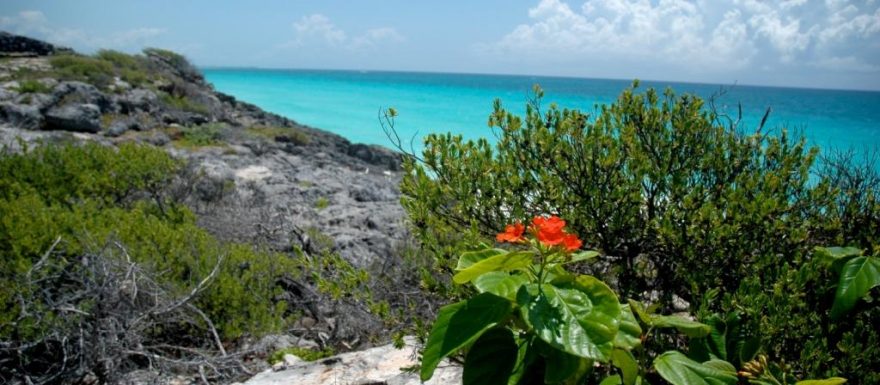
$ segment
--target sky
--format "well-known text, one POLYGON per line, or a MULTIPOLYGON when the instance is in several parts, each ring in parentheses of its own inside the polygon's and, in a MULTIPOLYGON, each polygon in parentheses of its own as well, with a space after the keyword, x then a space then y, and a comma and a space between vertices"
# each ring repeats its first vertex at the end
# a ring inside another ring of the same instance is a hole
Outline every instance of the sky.
POLYGON ((135 53, 144 47, 161 47, 182 53, 199 66, 418 71, 541 75, 826 88, 880 90, 880 0, 567 0, 469 0, 423 1, 401 0, 248 1, 164 0, 78 0, 3 0, 0 4, 0 30, 31 36, 88 53, 105 48, 135 53))

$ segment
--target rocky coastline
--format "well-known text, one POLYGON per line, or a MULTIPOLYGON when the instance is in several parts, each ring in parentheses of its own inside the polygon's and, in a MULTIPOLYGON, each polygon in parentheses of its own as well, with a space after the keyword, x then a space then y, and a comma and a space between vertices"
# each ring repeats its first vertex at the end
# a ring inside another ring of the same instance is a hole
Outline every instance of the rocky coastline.
MULTIPOLYGON (((145 49, 137 68, 150 70, 145 76, 132 69, 128 76, 94 76, 58 59, 61 55, 83 58, 76 65, 90 64, 88 57, 36 40, 0 31, 0 146, 5 151, 21 151, 23 147, 70 140, 95 142, 110 146, 128 142, 149 144, 185 161, 196 178, 195 193, 187 202, 201 226, 223 241, 263 244, 282 252, 328 247, 356 267, 366 268, 393 263, 408 243, 404 211, 400 204, 401 155, 384 147, 353 143, 338 135, 300 124, 215 90, 194 67, 179 55, 163 50, 145 49)), ((419 383, 416 374, 401 372, 399 367, 416 365, 415 341, 407 338, 404 351, 388 345, 341 355, 312 363, 285 356, 285 364, 269 369, 246 383, 331 383, 410 384, 419 383)), ((330 334, 353 349, 365 349, 376 345, 361 339, 359 314, 349 309, 318 304, 300 326, 307 326, 311 333, 293 338, 288 335, 268 337, 254 343, 256 350, 270 351, 290 347, 317 347, 316 341, 330 334)), ((198 383, 199 378, 138 371, 123 375, 120 383, 198 383)), ((449 383, 460 377, 460 368, 452 366, 430 383, 449 383)))
POLYGON ((155 145, 203 170, 205 174, 200 187, 204 199, 194 205, 202 224, 220 238, 239 241, 254 239, 268 225, 288 224, 295 227, 272 229, 277 235, 268 240, 278 247, 307 239, 306 229, 313 229, 334 239, 334 251, 359 266, 366 266, 390 255, 405 233, 398 189, 400 162, 399 154, 380 146, 352 143, 338 135, 302 125, 215 90, 193 65, 150 50, 145 55, 159 75, 141 85, 133 85, 118 77, 110 79, 104 89, 85 81, 61 80, 51 76, 50 54, 71 52, 34 39, 2 33, 0 39, 0 102, 0 144, 16 149, 19 140, 31 142, 73 137, 112 145, 132 141, 155 145), (177 139, 205 126, 217 138, 204 145, 178 145, 177 139), (49 76, 21 81, 17 74, 48 72, 49 76), (218 191, 234 183, 235 191, 218 191), (220 193, 227 199, 216 205, 220 193))

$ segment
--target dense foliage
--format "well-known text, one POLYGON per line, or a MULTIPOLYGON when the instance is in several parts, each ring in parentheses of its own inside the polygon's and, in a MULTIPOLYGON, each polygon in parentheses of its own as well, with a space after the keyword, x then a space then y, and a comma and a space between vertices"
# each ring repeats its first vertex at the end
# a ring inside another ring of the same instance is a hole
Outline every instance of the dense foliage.
MULTIPOLYGON (((761 341, 772 358, 786 362, 799 377, 843 376, 858 384, 878 381, 867 368, 880 366, 877 331, 867 325, 879 323, 877 308, 868 308, 845 320, 830 320, 833 274, 812 265, 814 247, 829 244, 849 245, 875 254, 878 246, 878 184, 870 178, 873 163, 859 169, 843 161, 816 167, 818 150, 807 148, 803 139, 794 139, 784 130, 773 136, 760 127, 751 134, 724 119, 695 96, 648 90, 640 94, 635 84, 610 105, 597 107, 592 114, 552 106, 542 111, 540 89, 522 119, 506 111, 498 101, 488 121, 499 139, 494 147, 486 140, 468 141, 453 135, 428 135, 423 152, 407 161, 402 200, 425 251, 434 258, 434 273, 452 276, 458 255, 491 238, 508 223, 521 222, 537 214, 554 213, 569 219, 570 230, 602 253, 601 263, 581 268, 609 282, 623 297, 658 303, 664 309, 671 309, 677 296, 702 318, 741 316, 741 332, 761 341), (827 171, 825 175, 810 175, 816 169, 827 171)), ((468 293, 432 278, 425 285, 454 296, 468 293)))
MULTIPOLYGON (((181 356, 181 349, 216 349, 208 331, 215 330, 219 339, 229 343, 244 335, 257 336, 283 328, 292 319, 285 302, 275 300, 281 292, 276 280, 304 270, 302 265, 283 255, 260 251, 249 245, 221 243, 199 227, 190 211, 172 198, 171 191, 183 165, 159 149, 125 143, 118 148, 89 144, 40 146, 21 154, 4 154, 0 159, 0 322, 0 362, 20 375, 31 370, 71 379, 85 374, 71 370, 101 371, 64 362, 77 357, 104 369, 138 362, 137 357, 181 356), (93 351, 80 351, 72 346, 85 330, 100 341, 93 351), (129 340, 136 346, 114 346, 116 342, 129 340), (184 316, 172 311, 179 307, 188 309, 184 316)), ((40 377, 30 371, 33 381, 40 377)))
MULTIPOLYGON (((769 361, 765 355, 758 355, 758 344, 753 341, 738 341, 735 319, 715 320, 710 326, 679 316, 654 314, 637 301, 622 304, 612 289, 594 276, 570 273, 565 266, 592 260, 600 253, 593 251, 578 251, 582 241, 565 229, 566 222, 556 216, 534 218, 528 229, 521 223, 509 225, 495 240, 526 246, 511 251, 491 248, 463 253, 457 264, 453 281, 458 284, 472 284, 480 294, 441 308, 425 346, 421 369, 421 380, 429 379, 442 358, 466 349, 463 374, 463 384, 579 384, 628 385, 659 382, 660 378, 674 385, 735 384, 773 385, 842 384, 846 379, 835 377, 817 381, 799 381, 782 366, 769 361), (675 349, 652 356, 643 345, 654 342, 660 330, 677 331, 694 340, 691 358, 675 349)), ((858 256, 856 251, 829 256, 836 262, 859 270, 865 261, 871 261, 875 271, 867 274, 875 287, 880 281, 875 259, 858 256)), ((856 287, 852 296, 837 294, 835 302, 845 302, 863 295, 871 285, 848 285, 865 279, 852 279, 844 272, 840 287, 856 287)))

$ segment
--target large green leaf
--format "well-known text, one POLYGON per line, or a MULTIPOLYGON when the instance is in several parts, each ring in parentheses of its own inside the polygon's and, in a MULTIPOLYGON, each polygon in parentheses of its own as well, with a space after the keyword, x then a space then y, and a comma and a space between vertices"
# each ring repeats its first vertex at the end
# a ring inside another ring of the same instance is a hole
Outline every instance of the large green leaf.
POLYGON ((453 281, 458 284, 464 284, 486 273, 494 271, 509 271, 523 269, 531 265, 533 261, 534 253, 530 252, 511 252, 492 256, 478 261, 470 265, 453 276, 453 281))
POLYGON ((513 373, 518 360, 518 348, 511 329, 503 327, 497 327, 483 333, 476 341, 468 352, 464 365, 462 379, 464 385, 503 384, 507 383, 513 373))
POLYGON ((612 353, 611 360, 613 365, 621 370, 623 385, 634 385, 639 374, 639 368, 636 360, 632 353, 626 350, 615 348, 612 353))
POLYGON ((566 288, 558 288, 552 285, 527 284, 521 287, 517 296, 524 319, 538 337, 553 347, 580 357, 607 362, 613 346, 613 340, 617 333, 620 311, 616 296, 605 286, 594 285, 589 279, 582 282, 574 282, 566 288))
POLYGON ((794 385, 837 385, 844 384, 848 380, 840 377, 833 377, 829 378, 820 380, 805 380, 799 381, 794 385))
POLYGON ((704 322, 712 328, 708 336, 702 339, 696 339, 689 342, 689 357, 701 361, 706 361, 710 359, 719 359, 727 361, 735 366, 739 366, 743 363, 752 360, 760 347, 760 339, 756 337, 750 337, 746 335, 741 323, 741 316, 736 311, 728 313, 726 317, 716 314, 709 316, 704 322))
POLYGON ((678 316, 671 315, 667 316, 657 315, 651 315, 652 320, 651 325, 657 328, 674 328, 691 338, 703 337, 707 336, 711 330, 710 326, 678 316))
POLYGON ((528 282, 527 278, 520 274, 513 274, 506 272, 500 272, 496 271, 483 274, 473 281, 474 284, 480 292, 487 292, 515 301, 516 293, 522 285, 528 282))
POLYGON ((590 369, 591 361, 568 353, 557 349, 541 341, 543 347, 540 353, 544 358, 545 365, 544 376, 544 384, 573 383, 590 369))
POLYGON ((668 351, 658 356, 654 361, 654 366, 659 374, 667 381, 674 385, 734 385, 738 382, 736 372, 719 368, 718 364, 705 365, 690 359, 680 352, 674 351, 668 351))
POLYGON ((465 252, 461 255, 456 266, 456 270, 463 270, 480 261, 496 255, 506 254, 508 252, 502 249, 488 248, 475 251, 465 252))
POLYGON ((815 250, 815 256, 827 266, 830 266, 832 271, 836 273, 840 273, 843 265, 851 259, 862 255, 864 253, 861 249, 853 247, 817 247, 815 250))
POLYGON ((484 332, 506 318, 512 312, 512 303, 506 299, 489 293, 482 293, 468 300, 445 306, 440 309, 438 317, 433 326, 423 353, 420 377, 424 382, 431 378, 436 367, 443 358, 475 340, 484 332))
POLYGON ((623 348, 629 350, 633 349, 641 345, 641 338, 642 330, 631 309, 629 304, 620 304, 621 316, 620 318, 619 329, 614 341, 614 346, 623 348))
POLYGON ((621 376, 616 374, 616 375, 609 376, 602 380, 599 384, 600 385, 622 385, 623 383, 621 376))
POLYGON ((873 288, 880 285, 880 258, 859 256, 850 260, 843 266, 831 311, 831 315, 832 319, 837 319, 849 312, 855 305, 858 300, 863 297, 873 288))

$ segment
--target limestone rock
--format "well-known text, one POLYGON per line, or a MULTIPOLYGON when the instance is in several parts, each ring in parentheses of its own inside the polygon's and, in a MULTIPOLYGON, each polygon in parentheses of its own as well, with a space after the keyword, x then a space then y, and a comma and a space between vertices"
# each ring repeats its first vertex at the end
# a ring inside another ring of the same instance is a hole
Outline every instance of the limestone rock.
POLYGON ((26 129, 34 130, 38 129, 42 126, 44 118, 39 109, 34 106, 18 104, 6 102, 0 102, 0 122, 5 122, 13 126, 26 129))
MULTIPOLYGON (((416 345, 414 338, 405 338, 405 346, 401 349, 397 349, 391 345, 387 345, 361 351, 346 353, 313 362, 296 362, 290 365, 284 365, 277 370, 269 370, 258 374, 244 383, 244 385, 285 385, 289 384, 306 385, 357 384, 414 385, 422 384, 417 373, 403 370, 418 365, 416 345)), ((462 368, 444 361, 437 369, 431 379, 423 384, 429 385, 460 384, 462 368)))
POLYGON ((99 107, 100 111, 105 112, 111 110, 111 99, 101 92, 93 85, 77 81, 64 81, 57 84, 54 88, 52 94, 56 101, 60 104, 69 104, 74 103, 89 104, 93 104, 99 107))
POLYGON ((44 128, 50 130, 59 130, 79 132, 98 133, 101 129, 100 121, 101 113, 100 108, 94 104, 70 104, 51 108, 45 115, 45 119, 44 128))

